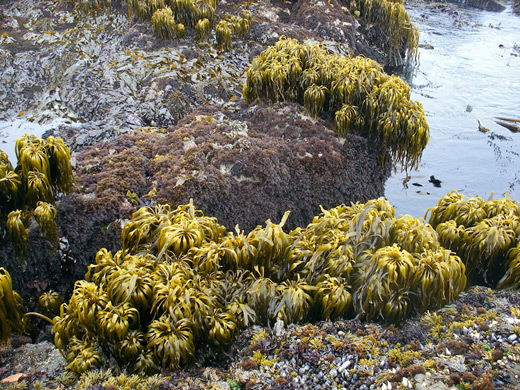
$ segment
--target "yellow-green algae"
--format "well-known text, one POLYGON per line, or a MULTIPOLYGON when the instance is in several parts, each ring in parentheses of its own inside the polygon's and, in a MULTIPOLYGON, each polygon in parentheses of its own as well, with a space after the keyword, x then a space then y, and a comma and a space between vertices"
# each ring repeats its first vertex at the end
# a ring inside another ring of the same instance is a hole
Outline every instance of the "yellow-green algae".
POLYGON ((265 101, 293 101, 304 105, 311 116, 318 117, 325 111, 335 118, 335 124, 338 135, 346 136, 353 131, 375 138, 382 162, 389 155, 394 165, 400 165, 405 169, 416 169, 420 161, 420 158, 429 138, 429 128, 425 118, 422 106, 419 102, 410 101, 410 87, 398 77, 386 74, 378 63, 362 56, 350 57, 331 54, 322 45, 300 44, 297 40, 287 38, 282 36, 276 44, 268 48, 252 60, 247 72, 246 82, 243 88, 243 95, 246 102, 252 102, 258 99, 265 101))
MULTIPOLYGON (((122 230, 123 249, 113 255, 104 249, 99 251, 84 280, 77 282, 71 299, 54 322, 55 343, 69 363, 68 367, 79 374, 92 366, 102 366, 106 355, 114 357, 122 366, 137 372, 153 373, 161 368, 176 369, 193 361, 199 346, 209 344, 223 349, 229 346, 238 330, 251 325, 280 321, 286 324, 319 319, 330 319, 357 315, 364 319, 397 322, 427 307, 438 307, 453 300, 466 286, 464 266, 458 257, 441 247, 424 222, 409 217, 395 219, 393 208, 383 199, 326 210, 304 229, 297 229, 289 233, 282 231, 288 212, 279 224, 268 221, 247 234, 241 231, 229 232, 213 218, 205 216, 191 204, 180 206, 174 210, 165 205, 139 209, 122 230)), ((316 348, 323 344, 324 338, 313 338, 308 341, 316 348)))

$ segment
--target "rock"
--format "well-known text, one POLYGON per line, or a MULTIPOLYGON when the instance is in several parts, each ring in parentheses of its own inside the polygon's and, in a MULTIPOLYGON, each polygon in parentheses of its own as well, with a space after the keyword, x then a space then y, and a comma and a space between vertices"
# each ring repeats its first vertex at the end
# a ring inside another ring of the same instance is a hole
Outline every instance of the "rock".
POLYGON ((54 254, 50 245, 40 239, 37 229, 31 233, 31 247, 25 273, 15 259, 10 241, 4 238, 5 245, 0 246, 0 258, 5 258, 15 289, 35 300, 45 289, 52 288, 68 296, 75 280, 83 278, 97 251, 103 247, 115 253, 121 246, 120 234, 123 221, 129 218, 135 209, 127 200, 127 192, 136 193, 138 206, 147 206, 152 201, 173 206, 192 202, 207 215, 215 218, 230 231, 236 224, 247 232, 269 219, 278 224, 286 210, 292 211, 283 230, 288 232, 299 226, 306 226, 321 210, 356 201, 364 202, 383 195, 385 181, 389 173, 389 165, 382 170, 375 145, 365 138, 351 134, 347 140, 340 140, 324 120, 316 121, 307 116, 304 108, 295 104, 260 105, 252 111, 241 101, 241 109, 236 112, 227 112, 214 107, 200 107, 164 133, 129 132, 98 145, 86 146, 76 153, 76 188, 74 193, 61 199, 57 204, 60 235, 69 245, 54 254), (184 148, 188 140, 190 147, 184 148))
POLYGON ((36 344, 25 344, 17 349, 13 349, 9 352, 10 358, 4 361, 7 372, 16 373, 19 375, 32 375, 38 373, 44 373, 49 376, 54 376, 63 372, 66 364, 65 360, 55 346, 47 341, 36 344))
POLYGON ((422 374, 419 374, 415 375, 415 390, 448 390, 449 388, 445 383, 432 381, 431 378, 426 375, 422 374))
POLYGON ((5 384, 14 383, 19 381, 27 377, 27 374, 21 373, 17 373, 19 374, 15 374, 8 376, 8 377, 1 380, 0 382, 5 384))

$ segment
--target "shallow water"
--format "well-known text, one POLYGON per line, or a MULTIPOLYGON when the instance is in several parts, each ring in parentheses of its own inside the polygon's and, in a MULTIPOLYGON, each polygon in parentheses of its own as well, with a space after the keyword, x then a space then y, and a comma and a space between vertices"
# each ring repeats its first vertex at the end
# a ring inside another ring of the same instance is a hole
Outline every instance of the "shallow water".
POLYGON ((16 165, 15 144, 17 139, 26 133, 41 137, 45 131, 56 128, 60 125, 67 122, 62 118, 57 118, 51 121, 41 124, 37 122, 33 122, 22 118, 16 118, 9 121, 0 121, 0 150, 4 151, 8 156, 10 161, 13 165, 16 165))
POLYGON ((475 10, 457 10, 458 15, 432 8, 425 9, 423 4, 420 8, 407 6, 408 12, 420 31, 420 64, 403 76, 412 86, 412 100, 419 100, 423 105, 430 129, 430 140, 423 154, 422 161, 417 171, 409 172, 408 188, 403 187, 406 172, 395 173, 386 183, 385 196, 396 209, 396 214, 410 214, 415 217, 423 217, 427 209, 435 205, 440 198, 452 190, 458 190, 468 197, 479 195, 485 199, 494 193, 494 198, 501 197, 507 191, 513 199, 520 199, 520 133, 513 133, 493 121, 496 116, 520 118, 520 33, 518 29, 520 17, 513 15, 510 8, 501 13, 497 13, 475 10), (429 181, 431 174, 441 181, 441 188, 435 187, 429 181), (478 120, 490 131, 486 133, 478 132, 478 120))

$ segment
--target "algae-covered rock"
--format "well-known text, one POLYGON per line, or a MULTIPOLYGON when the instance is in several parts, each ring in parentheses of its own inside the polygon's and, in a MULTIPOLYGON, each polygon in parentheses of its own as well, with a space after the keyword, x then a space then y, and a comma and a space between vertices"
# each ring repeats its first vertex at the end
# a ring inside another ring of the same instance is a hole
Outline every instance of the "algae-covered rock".
POLYGON ((136 202, 145 205, 153 201, 173 205, 187 203, 191 199, 203 211, 216 217, 226 226, 238 225, 247 231, 270 218, 279 220, 286 210, 292 210, 287 226, 291 228, 307 224, 319 210, 319 206, 332 207, 336 204, 359 200, 364 201, 382 195, 384 182, 389 169, 384 169, 374 152, 374 146, 365 138, 354 136, 346 142, 336 137, 335 133, 321 122, 309 118, 303 108, 296 105, 277 105, 273 107, 258 105, 248 107, 243 105, 238 112, 224 112, 212 107, 199 108, 164 133, 134 133, 125 135, 99 146, 83 148, 77 155, 77 174, 81 192, 91 193, 98 199, 105 198, 107 207, 124 202, 129 191, 137 195, 136 202))

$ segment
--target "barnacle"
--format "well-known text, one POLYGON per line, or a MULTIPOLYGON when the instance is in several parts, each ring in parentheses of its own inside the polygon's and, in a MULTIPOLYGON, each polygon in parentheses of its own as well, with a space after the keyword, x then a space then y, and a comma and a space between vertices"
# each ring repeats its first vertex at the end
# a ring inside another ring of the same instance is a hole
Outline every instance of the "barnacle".
POLYGON ((9 273, 4 268, 0 267, 0 345, 8 341, 12 332, 22 333, 25 329, 26 321, 23 311, 23 304, 20 295, 12 289, 12 281, 9 273))

